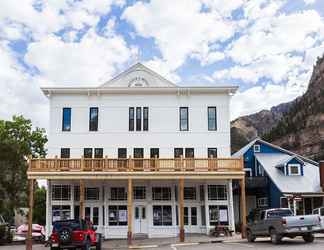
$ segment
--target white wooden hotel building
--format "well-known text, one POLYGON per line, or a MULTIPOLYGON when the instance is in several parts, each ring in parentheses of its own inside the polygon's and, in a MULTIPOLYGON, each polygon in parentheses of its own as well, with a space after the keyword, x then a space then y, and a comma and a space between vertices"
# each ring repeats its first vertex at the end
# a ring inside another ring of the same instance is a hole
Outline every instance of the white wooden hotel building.
MULTIPOLYGON (((146 67, 138 63, 101 86, 86 88, 82 87, 42 88, 43 93, 50 99, 50 124, 47 159, 31 159, 29 163, 28 177, 32 182, 36 179, 46 179, 48 183, 47 208, 47 234, 51 229, 51 225, 54 220, 82 217, 90 219, 106 239, 113 238, 128 238, 129 242, 136 236, 159 237, 172 237, 180 235, 180 239, 184 240, 184 233, 200 233, 207 234, 216 225, 224 225, 234 231, 234 217, 232 184, 233 180, 239 180, 242 186, 241 193, 244 200, 244 176, 242 159, 230 158, 230 125, 229 106, 230 98, 238 88, 233 86, 189 87, 177 86, 146 67)), ((241 215, 245 218, 245 205, 241 210, 241 215)))

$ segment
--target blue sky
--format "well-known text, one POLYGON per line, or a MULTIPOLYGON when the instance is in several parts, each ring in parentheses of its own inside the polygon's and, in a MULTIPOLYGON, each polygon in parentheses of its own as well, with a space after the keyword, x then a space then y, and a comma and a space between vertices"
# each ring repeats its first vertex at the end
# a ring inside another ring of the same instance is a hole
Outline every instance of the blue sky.
POLYGON ((22 114, 31 119, 38 126, 48 127, 48 102, 39 89, 40 86, 97 86, 139 61, 179 85, 212 85, 235 84, 240 86, 238 93, 232 98, 231 111, 232 119, 245 114, 249 114, 295 98, 305 92, 316 57, 324 54, 324 0, 171 0, 136 1, 114 0, 24 0, 17 1, 3 0, 0 4, 0 119, 8 119, 15 114, 22 114))

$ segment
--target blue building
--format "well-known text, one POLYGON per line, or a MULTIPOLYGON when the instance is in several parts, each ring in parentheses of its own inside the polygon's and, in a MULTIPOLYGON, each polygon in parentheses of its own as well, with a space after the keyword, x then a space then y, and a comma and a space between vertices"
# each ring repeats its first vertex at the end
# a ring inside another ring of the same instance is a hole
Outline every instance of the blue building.
MULTIPOLYGON (((244 161, 244 168, 246 175, 247 213, 256 208, 276 208, 280 207, 287 208, 291 208, 295 214, 311 214, 313 209, 324 206, 324 183, 320 181, 320 168, 318 163, 277 146, 257 138, 245 146, 233 155, 233 157, 243 157, 244 161)), ((235 201, 239 202, 238 196, 235 201)))

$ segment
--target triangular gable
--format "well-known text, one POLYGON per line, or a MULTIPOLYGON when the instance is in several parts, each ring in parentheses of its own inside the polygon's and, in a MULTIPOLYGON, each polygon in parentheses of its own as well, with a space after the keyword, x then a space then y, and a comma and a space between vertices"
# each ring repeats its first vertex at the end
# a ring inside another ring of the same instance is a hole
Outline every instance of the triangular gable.
POLYGON ((145 87, 147 88, 152 87, 177 87, 177 86, 152 70, 140 63, 137 63, 128 69, 107 82, 101 85, 100 88, 127 88, 138 87, 136 88, 145 87))
POLYGON ((300 164, 305 165, 305 163, 301 158, 296 155, 288 155, 287 158, 282 160, 276 164, 276 167, 280 167, 284 166, 292 160, 294 159, 300 163, 300 164))

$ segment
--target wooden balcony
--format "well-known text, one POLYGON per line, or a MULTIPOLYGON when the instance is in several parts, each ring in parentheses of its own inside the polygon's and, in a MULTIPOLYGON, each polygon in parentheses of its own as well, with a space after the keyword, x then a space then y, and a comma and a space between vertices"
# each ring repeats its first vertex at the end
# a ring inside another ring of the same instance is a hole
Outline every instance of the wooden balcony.
POLYGON ((184 175, 200 175, 225 174, 223 175, 235 174, 244 175, 243 168, 243 163, 241 158, 157 158, 129 158, 125 159, 117 158, 74 158, 64 159, 60 158, 32 159, 29 160, 28 176, 32 179, 32 176, 56 176, 57 178, 60 176, 83 176, 86 178, 90 176, 118 176, 144 175, 148 176, 151 174, 155 176, 164 175, 162 176, 169 175, 175 176, 184 175))

